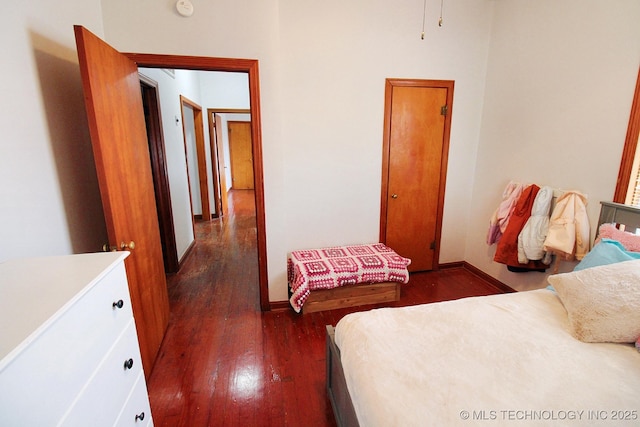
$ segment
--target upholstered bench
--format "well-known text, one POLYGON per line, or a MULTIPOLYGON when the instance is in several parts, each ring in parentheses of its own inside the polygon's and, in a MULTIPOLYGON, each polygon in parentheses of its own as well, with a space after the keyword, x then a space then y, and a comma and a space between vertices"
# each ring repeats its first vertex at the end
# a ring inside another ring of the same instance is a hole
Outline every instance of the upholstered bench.
POLYGON ((400 298, 400 284, 409 282, 409 274, 407 268, 411 260, 403 257, 382 243, 368 244, 292 251, 289 255, 287 265, 290 299, 290 304, 296 312, 301 312, 304 304, 304 312, 309 312, 385 302, 396 301, 400 298))

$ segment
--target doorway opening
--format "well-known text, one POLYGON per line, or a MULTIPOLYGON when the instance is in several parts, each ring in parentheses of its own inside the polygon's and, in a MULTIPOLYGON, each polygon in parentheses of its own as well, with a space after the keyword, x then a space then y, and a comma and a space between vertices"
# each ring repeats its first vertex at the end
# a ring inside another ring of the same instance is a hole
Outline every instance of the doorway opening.
POLYGON ((163 130, 161 120, 162 115, 160 108, 158 85, 154 80, 140 74, 140 83, 149 150, 151 160, 152 174, 160 232, 163 258, 166 273, 171 274, 176 273, 180 267, 178 258, 169 183, 167 169, 163 130))
POLYGON ((207 171, 202 110, 201 106, 180 94, 180 105, 182 121, 183 139, 185 147, 185 152, 187 160, 187 175, 189 186, 192 208, 196 217, 200 216, 203 220, 211 220, 211 214, 209 196, 208 176, 207 171))
POLYGON ((228 191, 232 188, 228 183, 232 182, 231 170, 229 141, 230 136, 228 123, 235 121, 251 122, 250 109, 214 108, 208 108, 207 113, 209 125, 211 161, 211 169, 213 180, 213 206, 215 207, 214 218, 227 215, 228 209, 228 191))
POLYGON ((125 53, 125 55, 140 67, 148 68, 177 69, 182 69, 204 71, 216 71, 246 73, 248 77, 250 102, 251 123, 250 127, 251 139, 251 148, 253 159, 254 193, 254 202, 256 214, 256 234, 258 258, 258 266, 260 307, 264 312, 270 309, 268 294, 268 287, 264 201, 262 148, 258 64, 257 60, 177 56, 169 55, 164 55, 125 53))

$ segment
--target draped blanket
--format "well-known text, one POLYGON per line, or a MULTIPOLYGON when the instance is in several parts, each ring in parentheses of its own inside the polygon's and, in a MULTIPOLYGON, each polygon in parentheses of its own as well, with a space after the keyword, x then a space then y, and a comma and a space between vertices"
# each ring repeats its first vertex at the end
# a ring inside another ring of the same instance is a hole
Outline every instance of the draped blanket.
POLYGON ((349 284, 389 282, 408 283, 409 275, 407 267, 412 260, 400 256, 390 248, 381 243, 294 251, 289 255, 287 264, 289 288, 291 292, 290 303, 296 312, 300 312, 311 290, 330 289, 349 284))

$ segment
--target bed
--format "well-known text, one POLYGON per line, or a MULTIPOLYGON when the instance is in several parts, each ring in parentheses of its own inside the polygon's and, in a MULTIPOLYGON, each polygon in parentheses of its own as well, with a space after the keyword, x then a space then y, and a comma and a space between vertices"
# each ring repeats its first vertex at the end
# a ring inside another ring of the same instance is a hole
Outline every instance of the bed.
MULTIPOLYGON (((488 296, 399 308, 385 308, 350 314, 341 319, 335 327, 327 326, 327 388, 338 426, 565 425, 640 425, 640 353, 633 344, 640 336, 640 261, 622 249, 629 257, 616 262, 599 264, 592 259, 589 268, 549 276, 550 288, 532 291, 488 296)), ((617 242, 605 242, 614 250, 617 242)))

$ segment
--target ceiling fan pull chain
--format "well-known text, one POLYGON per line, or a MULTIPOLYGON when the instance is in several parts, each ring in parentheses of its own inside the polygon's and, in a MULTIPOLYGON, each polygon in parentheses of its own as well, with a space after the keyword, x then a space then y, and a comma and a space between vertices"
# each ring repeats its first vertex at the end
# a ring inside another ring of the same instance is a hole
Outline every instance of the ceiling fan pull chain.
POLYGON ((421 39, 424 40, 425 32, 425 28, 426 10, 426 1, 428 0, 424 0, 423 9, 423 19, 422 26, 421 39))

